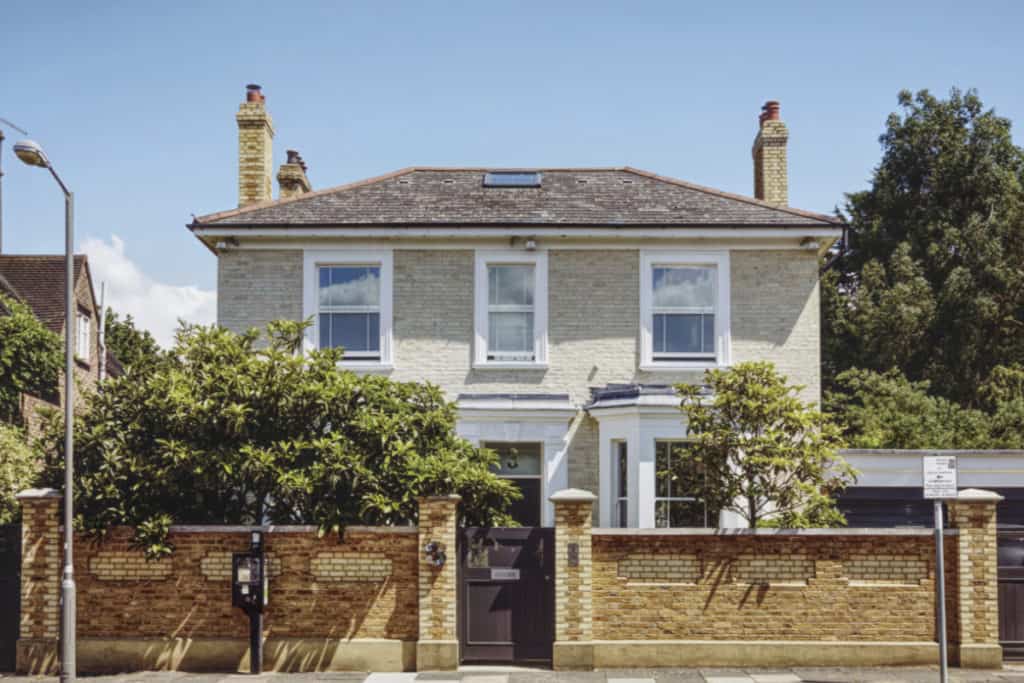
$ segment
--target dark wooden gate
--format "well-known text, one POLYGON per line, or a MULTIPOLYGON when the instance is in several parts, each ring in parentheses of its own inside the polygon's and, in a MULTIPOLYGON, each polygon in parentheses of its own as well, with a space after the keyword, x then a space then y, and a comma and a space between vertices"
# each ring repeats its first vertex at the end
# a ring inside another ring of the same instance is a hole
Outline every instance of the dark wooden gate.
POLYGON ((15 648, 19 632, 20 608, 21 526, 16 525, 0 525, 0 671, 15 671, 15 648))
POLYGON ((459 613, 458 626, 462 661, 499 663, 551 661, 554 636, 554 528, 524 527, 520 528, 466 528, 461 531, 459 554, 459 613))
POLYGON ((999 610, 999 636, 1005 659, 1024 659, 1024 530, 1000 530, 998 536, 998 588, 999 610))

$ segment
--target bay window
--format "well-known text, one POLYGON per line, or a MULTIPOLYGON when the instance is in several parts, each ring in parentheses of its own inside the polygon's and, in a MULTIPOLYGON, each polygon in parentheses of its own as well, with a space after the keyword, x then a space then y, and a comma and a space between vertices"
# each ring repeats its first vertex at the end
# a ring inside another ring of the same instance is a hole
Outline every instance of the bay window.
POLYGON ((679 441, 659 441, 655 442, 655 526, 659 528, 680 527, 704 527, 717 526, 717 511, 711 510, 698 495, 703 482, 704 471, 694 459, 686 456, 687 442, 679 441))

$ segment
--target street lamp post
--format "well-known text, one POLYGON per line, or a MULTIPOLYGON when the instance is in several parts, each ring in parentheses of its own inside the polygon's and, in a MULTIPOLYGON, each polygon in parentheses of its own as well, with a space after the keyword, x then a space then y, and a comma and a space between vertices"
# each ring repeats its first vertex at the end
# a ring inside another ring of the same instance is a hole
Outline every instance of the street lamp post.
POLYGON ((73 562, 73 410, 74 394, 73 369, 75 308, 74 304, 73 195, 56 172, 40 146, 32 140, 22 140, 13 146, 16 156, 26 164, 48 169, 64 193, 65 199, 65 264, 66 274, 64 303, 65 307, 65 374, 64 378, 65 466, 64 509, 64 564, 61 588, 61 664, 60 683, 70 683, 76 680, 76 668, 75 635, 76 630, 75 589, 73 562))

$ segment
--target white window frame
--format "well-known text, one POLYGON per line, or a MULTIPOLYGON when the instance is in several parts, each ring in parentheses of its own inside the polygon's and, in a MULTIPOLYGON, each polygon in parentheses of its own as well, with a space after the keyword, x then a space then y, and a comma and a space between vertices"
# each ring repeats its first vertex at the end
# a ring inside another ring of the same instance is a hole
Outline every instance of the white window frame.
POLYGON ((612 503, 611 526, 618 528, 629 528, 629 470, 629 443, 627 439, 613 439, 611 445, 611 453, 612 459, 611 470, 612 486, 611 484, 612 503), (625 496, 620 491, 622 483, 620 479, 620 459, 622 455, 626 456, 626 483, 625 496), (626 520, 621 519, 620 512, 620 506, 624 501, 626 505, 626 520))
POLYGON ((475 254, 475 311, 474 368, 489 369, 527 369, 546 368, 548 357, 548 264, 547 251, 501 250, 477 250, 475 254), (525 265, 534 265, 534 359, 529 361, 488 360, 489 310, 489 287, 488 266, 493 265, 525 265))
POLYGON ((313 323, 307 330, 304 347, 307 352, 319 349, 319 266, 375 266, 380 268, 380 301, 379 305, 380 327, 380 360, 371 360, 345 357, 338 366, 355 370, 393 370, 393 250, 352 249, 348 250, 304 250, 303 320, 312 317, 313 323))
POLYGON ((77 358, 87 363, 91 361, 91 317, 80 310, 76 312, 76 337, 75 354, 77 358))
POLYGON ((730 259, 728 251, 642 251, 640 262, 640 325, 641 355, 640 370, 645 371, 658 371, 728 366, 731 358, 730 281, 730 259), (654 284, 653 273, 655 267, 713 267, 716 273, 715 330, 715 357, 681 361, 656 361, 653 352, 653 288, 654 284))
MULTIPOLYGON (((668 444, 671 450, 672 445, 692 443, 686 439, 662 438, 656 438, 654 441, 654 459, 655 465, 653 493, 654 519, 657 520, 657 502, 666 501, 670 504, 673 502, 703 502, 704 510, 705 524, 702 528, 713 528, 717 526, 717 521, 709 518, 709 514, 707 508, 707 503, 702 501, 699 497, 694 495, 686 496, 671 495, 666 497, 657 495, 657 454, 658 444, 668 444)), ((672 527, 671 524, 667 527, 657 527, 655 520, 655 528, 680 528, 678 527, 672 527)))

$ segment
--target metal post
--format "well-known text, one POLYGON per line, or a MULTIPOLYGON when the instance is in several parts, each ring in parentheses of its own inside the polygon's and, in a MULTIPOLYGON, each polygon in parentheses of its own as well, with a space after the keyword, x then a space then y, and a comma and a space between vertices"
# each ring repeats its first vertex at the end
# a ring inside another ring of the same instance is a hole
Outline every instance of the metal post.
POLYGON ((936 592, 937 614, 937 626, 939 646, 940 666, 940 683, 948 683, 947 631, 946 620, 944 563, 944 545, 943 504, 941 500, 935 499, 934 503, 936 552, 936 592))
POLYGON ((0 132, 0 253, 2 253, 3 247, 3 213, 2 190, 3 173, 2 168, 2 144, 5 138, 1 129, 0 132))
POLYGON ((252 674, 262 674, 262 660, 263 656, 262 637, 263 615, 259 606, 254 606, 249 608, 250 638, 250 670, 252 674))
POLYGON ((76 631, 75 588, 73 561, 73 448, 74 385, 73 364, 75 329, 74 268, 73 194, 65 191, 66 204, 65 249, 66 282, 65 293, 65 408, 64 412, 65 428, 64 539, 64 565, 61 589, 62 618, 61 623, 61 664, 60 683, 73 683, 76 678, 76 658, 75 635, 76 631))

